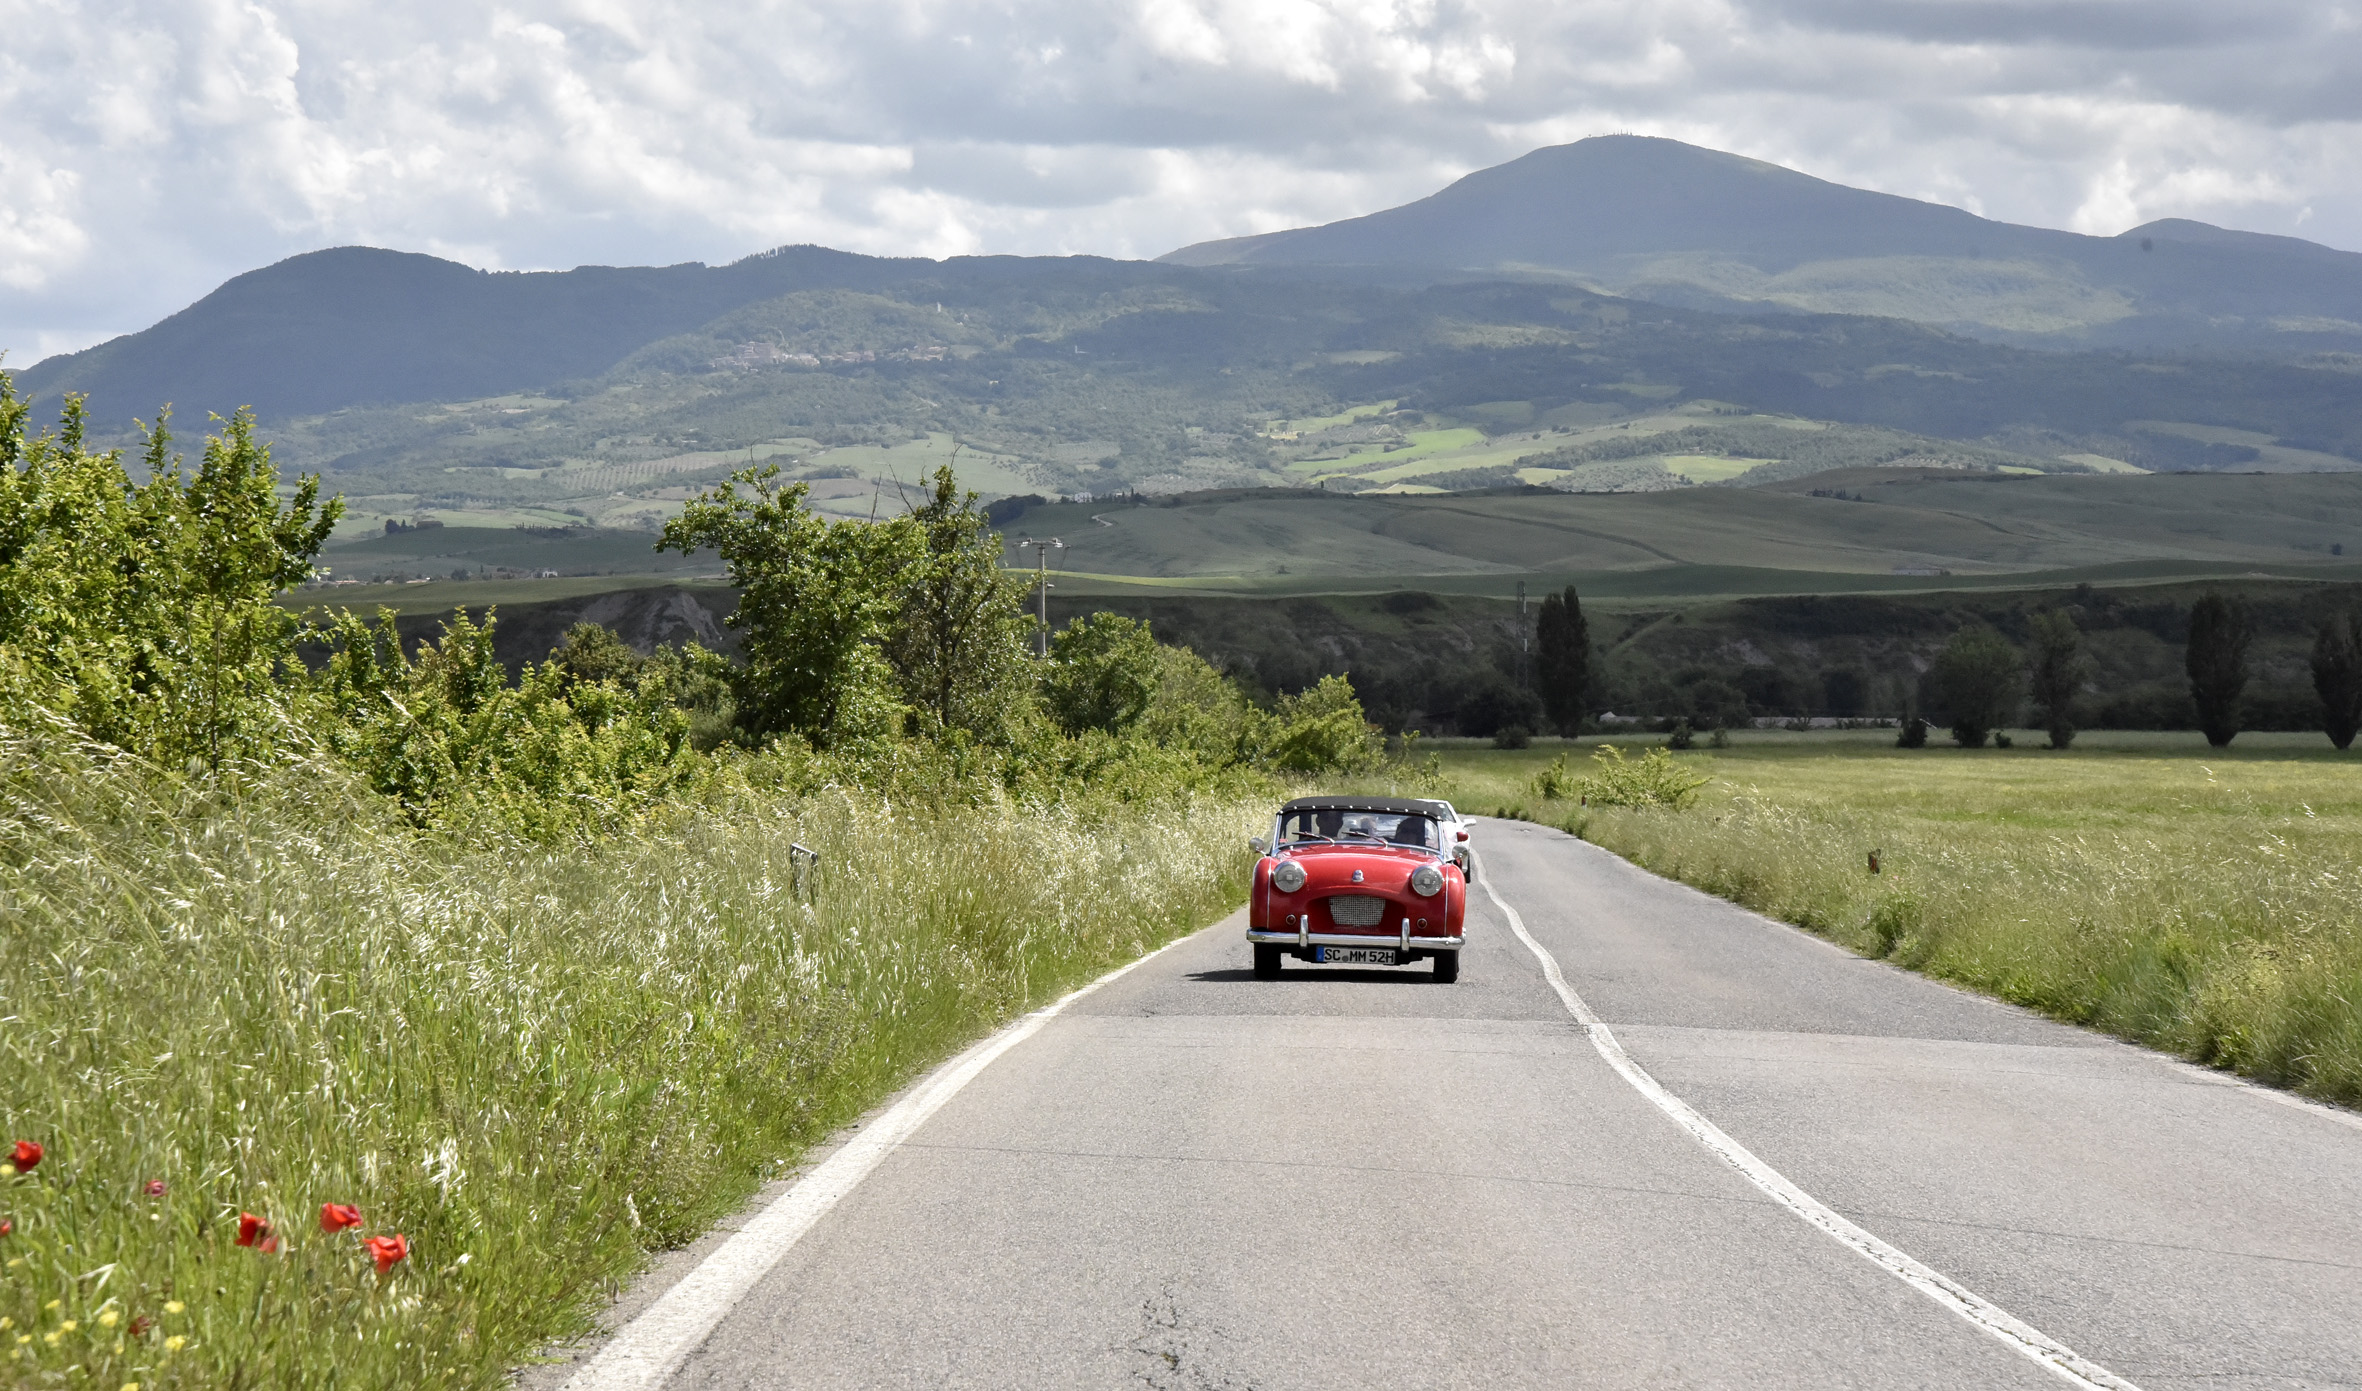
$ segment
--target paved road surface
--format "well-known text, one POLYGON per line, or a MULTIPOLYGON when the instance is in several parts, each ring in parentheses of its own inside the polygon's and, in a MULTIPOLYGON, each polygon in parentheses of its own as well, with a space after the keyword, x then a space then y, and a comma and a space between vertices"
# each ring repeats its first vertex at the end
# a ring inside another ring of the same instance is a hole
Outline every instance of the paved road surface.
MULTIPOLYGON (((1424 971, 1290 966, 1278 982, 1252 980, 1237 920, 1207 931, 1077 1004, 992 1064, 810 1230, 672 1377, 672 1388, 1089 1387, 1212 1388, 2057 1388, 2062 1381, 1791 1213, 1692 1138, 1609 1068, 1480 890, 1462 981, 1438 987, 1424 971)), ((1836 1212, 2145 1391, 2362 1386, 2362 1126, 1850 956, 1539 827, 1489 821, 1479 830, 1483 872, 1640 1065, 1733 1138, 1836 1212)))

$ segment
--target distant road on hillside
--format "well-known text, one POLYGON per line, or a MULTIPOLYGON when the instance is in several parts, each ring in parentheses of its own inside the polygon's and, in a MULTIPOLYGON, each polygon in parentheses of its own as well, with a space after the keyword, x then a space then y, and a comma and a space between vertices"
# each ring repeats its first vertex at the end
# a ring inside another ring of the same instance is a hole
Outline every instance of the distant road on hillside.
POLYGON ((1448 1387, 2277 1388, 2350 1385, 2362 1349, 2362 1126, 2332 1114, 1909 975, 1649 875, 1563 834, 1520 823, 1484 822, 1482 874, 1609 1032, 1589 1034, 1479 887, 1461 982, 1441 987, 1427 972, 1290 966, 1279 981, 1252 980, 1236 920, 1211 928, 1070 1007, 999 1057, 889 1153, 705 1331, 664 1385, 688 1387, 1448 1387), (2027 1349, 2082 1370, 2079 1381, 2042 1367, 2027 1349), (1746 1155, 1713 1152, 1697 1125, 1746 1155), (1856 1232, 1878 1260, 1831 1235, 1856 1232))

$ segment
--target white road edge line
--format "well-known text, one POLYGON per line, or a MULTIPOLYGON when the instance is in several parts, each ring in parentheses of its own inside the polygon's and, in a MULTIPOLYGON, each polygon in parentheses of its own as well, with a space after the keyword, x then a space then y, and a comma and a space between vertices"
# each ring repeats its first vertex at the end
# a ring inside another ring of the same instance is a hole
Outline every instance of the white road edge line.
POLYGON ((1798 1217, 2073 1386, 2121 1391, 2139 1391, 2135 1385, 2083 1357, 1971 1291, 1854 1224, 1819 1202, 1661 1085, 1626 1053, 1609 1029, 1568 984, 1555 958, 1529 933, 1518 913, 1501 898, 1487 873, 1480 882, 1513 931, 1540 962, 1544 976, 1605 1061, 1633 1087, 1705 1147, 1798 1217))
POLYGON ((1035 1032, 1070 1005, 1196 935, 1187 934, 1014 1021, 941 1066, 787 1191, 781 1194, 612 1337, 593 1359, 564 1384, 564 1391, 646 1391, 661 1386, 733 1308, 825 1214, 930 1117, 996 1059, 1035 1032))

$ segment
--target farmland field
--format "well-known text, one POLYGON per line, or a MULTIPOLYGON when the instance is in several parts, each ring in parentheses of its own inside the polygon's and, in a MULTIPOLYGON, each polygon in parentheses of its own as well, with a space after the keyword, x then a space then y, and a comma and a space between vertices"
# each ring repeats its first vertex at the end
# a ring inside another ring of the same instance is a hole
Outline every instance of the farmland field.
POLYGON ((1603 807, 1537 797, 1533 778, 1562 753, 1578 773, 1591 761, 1588 746, 1444 750, 1442 791, 1469 812, 1510 814, 1563 826, 1648 868, 1805 927, 1849 947, 2070 1020, 2342 1104, 2362 1104, 2362 754, 2337 754, 2319 735, 2242 735, 2229 750, 2210 750, 2196 734, 2086 733, 2067 754, 2041 750, 2039 734, 2021 730, 2012 750, 1894 749, 1891 730, 1822 735, 1740 734, 1731 747, 1676 755, 1708 781, 1695 808, 1681 811, 1603 807))

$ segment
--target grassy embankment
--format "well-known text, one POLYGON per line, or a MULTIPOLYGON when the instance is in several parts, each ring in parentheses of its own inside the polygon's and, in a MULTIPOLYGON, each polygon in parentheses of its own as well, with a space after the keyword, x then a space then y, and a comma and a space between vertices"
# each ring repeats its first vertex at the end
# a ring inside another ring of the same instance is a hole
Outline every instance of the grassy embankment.
POLYGON ((174 792, 141 770, 18 743, 0 749, 0 1016, 0 1138, 37 1138, 48 1150, 32 1173, 0 1180, 2 1385, 121 1387, 329 1386, 490 1387, 547 1341, 577 1332, 648 1250, 689 1240, 817 1138, 985 1029, 1217 915, 1235 899, 1257 806, 916 809, 851 792, 798 801, 754 791, 591 847, 475 843, 406 826, 333 769, 281 776, 229 803, 174 792), (358 1249, 360 1234, 407 1235, 410 1256, 381 1276, 358 1249), (269 1218, 283 1243, 272 1255, 232 1244, 242 1211, 269 1218), (322 1235, 320 1205, 359 1206, 361 1232, 322 1235), (822 856, 808 887, 791 875, 791 839, 822 856))
POLYGON ((1678 756, 1713 780, 1690 811, 1614 809, 1536 800, 1530 781, 1561 749, 1445 751, 1446 795, 1470 812, 1502 812, 1564 827, 1645 867, 1799 925, 1850 947, 2053 1015, 2338 1103, 2362 1105, 2362 756, 2337 754, 2317 735, 2242 735, 2231 750, 2210 751, 2196 735, 2085 734, 2070 753, 2042 751, 2039 734, 2020 732, 2013 750, 1894 750, 1889 732, 1841 735, 1742 735, 1733 747, 1678 756))

